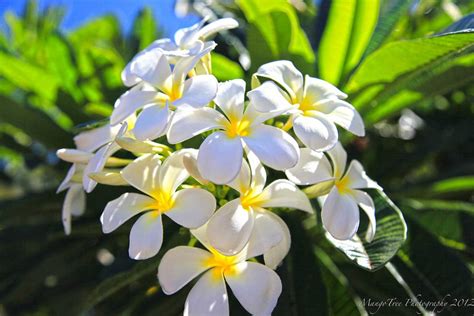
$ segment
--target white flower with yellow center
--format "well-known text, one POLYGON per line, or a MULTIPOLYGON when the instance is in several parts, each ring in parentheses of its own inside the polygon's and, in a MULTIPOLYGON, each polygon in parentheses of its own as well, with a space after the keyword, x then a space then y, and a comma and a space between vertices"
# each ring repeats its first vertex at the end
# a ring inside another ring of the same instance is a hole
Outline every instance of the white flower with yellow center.
POLYGON ((241 168, 244 146, 248 147, 260 160, 264 164, 274 169, 284 170, 293 166, 297 163, 299 156, 299 149, 295 140, 285 132, 273 126, 265 125, 264 121, 277 114, 263 114, 256 111, 251 103, 244 110, 245 84, 243 80, 238 79, 218 84, 219 88, 214 102, 224 114, 215 109, 207 107, 190 111, 177 111, 170 125, 168 133, 168 141, 173 144, 178 143, 212 129, 219 129, 205 139, 199 148, 198 161, 198 169, 203 177, 217 184, 229 183, 237 176, 241 168))
POLYGON ((185 302, 184 315, 191 316, 209 315, 222 316, 229 315, 228 294, 226 288, 226 282, 240 303, 251 315, 270 315, 275 307, 282 290, 282 285, 279 276, 271 269, 259 263, 246 261, 247 259, 263 254, 267 249, 263 248, 243 251, 234 256, 224 256, 210 246, 205 236, 205 226, 196 230, 191 231, 197 238, 209 251, 197 248, 182 246, 171 249, 163 256, 158 269, 158 278, 163 291, 167 294, 173 294, 181 289, 194 278, 201 276, 189 293, 185 302))
POLYGON ((146 62, 142 63, 141 59, 147 59, 147 55, 150 51, 157 50, 167 56, 172 63, 176 63, 180 58, 185 57, 200 55, 202 50, 206 49, 206 47, 215 47, 214 43, 206 40, 219 32, 238 27, 238 23, 235 19, 229 18, 223 18, 212 22, 205 26, 206 19, 190 27, 179 29, 174 36, 174 40, 167 38, 160 39, 155 41, 142 51, 135 56, 126 66, 122 73, 122 80, 126 86, 133 86, 143 79, 133 71, 134 67, 138 63, 142 64, 146 67, 146 62))
POLYGON ((264 257, 267 266, 276 267, 288 252, 290 243, 289 233, 285 223, 277 216, 266 208, 273 207, 295 208, 311 213, 313 212, 310 202, 304 193, 297 188, 295 184, 287 180, 277 180, 265 187, 266 173, 264 168, 250 152, 247 156, 249 160, 249 165, 244 161, 238 177, 228 185, 240 192, 240 198, 232 200, 221 207, 211 218, 207 226, 207 235, 212 246, 222 253, 228 255, 234 255, 242 250, 249 242, 250 246, 261 243, 269 248, 276 247, 264 257))
POLYGON ((197 55, 180 59, 172 68, 166 56, 159 50, 152 50, 148 52, 131 66, 131 72, 143 81, 122 95, 116 102, 110 120, 112 126, 119 124, 132 114, 141 109, 133 130, 134 135, 138 140, 155 139, 165 134, 173 110, 178 109, 186 109, 199 108, 207 105, 215 97, 217 89, 217 79, 211 75, 197 75, 186 79, 188 74, 203 55, 207 54, 214 47, 212 46, 206 48, 197 55))
POLYGON ((326 81, 306 75, 303 81, 303 76, 290 61, 276 61, 262 65, 252 79, 255 86, 259 83, 258 77, 271 79, 248 93, 248 97, 258 110, 264 112, 277 112, 291 115, 290 119, 295 133, 305 146, 317 151, 326 151, 333 147, 338 139, 338 133, 335 123, 358 136, 364 136, 365 132, 363 120, 353 106, 344 100, 348 96, 326 81))
POLYGON ((321 198, 322 206, 322 222, 327 231, 335 238, 341 240, 351 239, 358 230, 360 218, 358 205, 367 214, 369 221, 369 227, 366 238, 368 241, 372 241, 375 234, 376 228, 375 210, 374 203, 370 195, 359 189, 374 189, 383 190, 378 184, 369 178, 358 161, 352 160, 346 172, 346 168, 347 154, 339 142, 335 147, 327 152, 332 162, 332 167, 329 161, 323 153, 313 151, 306 148, 301 150, 301 156, 300 160, 296 166, 286 171, 286 175, 290 180, 299 185, 303 185, 318 184, 326 186, 328 181, 332 181, 329 194, 321 198))
POLYGON ((162 166, 157 155, 149 154, 141 156, 131 163, 121 171, 122 177, 131 185, 145 194, 133 193, 126 193, 107 204, 100 218, 104 234, 113 231, 126 221, 135 215, 143 213, 132 227, 130 234, 129 256, 135 260, 147 259, 157 254, 161 247, 163 238, 162 215, 166 216, 183 227, 194 228, 201 226, 209 219, 216 207, 215 199, 211 193, 199 188, 176 189, 190 176, 183 165, 182 158, 186 150, 182 150, 173 154, 165 160, 162 166))

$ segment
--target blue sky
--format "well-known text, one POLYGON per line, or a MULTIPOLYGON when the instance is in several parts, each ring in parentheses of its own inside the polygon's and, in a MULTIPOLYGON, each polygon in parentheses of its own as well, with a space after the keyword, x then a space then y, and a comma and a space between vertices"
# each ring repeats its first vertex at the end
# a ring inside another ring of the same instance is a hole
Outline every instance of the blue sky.
MULTIPOLYGON (((150 7, 153 11, 161 29, 166 36, 170 36, 178 29, 182 27, 188 26, 196 22, 198 18, 194 16, 179 18, 174 14, 174 0, 78 0, 38 0, 39 8, 42 10, 51 5, 61 5, 66 7, 66 14, 62 26, 64 30, 71 30, 91 19, 105 14, 112 13, 118 17, 122 25, 122 29, 126 32, 130 31, 132 24, 134 18, 142 7, 150 7)), ((1 17, 0 26, 5 27, 4 17, 4 13, 9 10, 21 14, 23 10, 26 0, 0 0, 0 13, 1 17)))

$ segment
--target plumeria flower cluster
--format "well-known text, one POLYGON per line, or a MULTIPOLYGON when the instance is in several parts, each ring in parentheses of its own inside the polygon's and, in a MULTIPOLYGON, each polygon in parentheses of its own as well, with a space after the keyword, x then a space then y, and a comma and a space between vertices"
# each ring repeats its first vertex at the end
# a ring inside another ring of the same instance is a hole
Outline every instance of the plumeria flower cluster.
POLYGON ((184 308, 184 315, 229 315, 227 284, 239 302, 251 314, 270 315, 282 291, 282 284, 276 270, 290 250, 291 236, 289 228, 277 213, 294 210, 315 214, 310 199, 317 197, 307 192, 318 191, 323 226, 333 238, 341 240, 352 239, 359 228, 360 208, 367 215, 369 222, 366 239, 372 241, 376 232, 375 207, 372 199, 365 189, 383 189, 367 176, 360 163, 354 160, 347 166, 347 155, 338 140, 337 125, 358 136, 364 136, 364 123, 354 107, 344 100, 348 96, 325 81, 302 74, 290 61, 277 61, 262 65, 252 77, 252 89, 248 89, 243 79, 220 82, 212 75, 211 53, 217 44, 208 38, 218 32, 238 27, 237 21, 226 18, 205 25, 205 21, 177 32, 173 39, 159 39, 135 56, 122 72, 122 80, 129 90, 119 97, 107 124, 82 132, 75 137, 76 149, 58 149, 57 156, 73 164, 58 191, 67 190, 63 208, 63 222, 66 235, 71 232, 71 215, 79 216, 85 209, 85 193, 91 193, 97 185, 128 186, 129 190, 107 204, 100 217, 103 233, 112 233, 128 220, 135 220, 130 232, 128 253, 131 259, 144 260, 157 255, 166 239, 163 216, 190 231, 191 243, 168 250, 163 256, 158 268, 158 280, 164 293, 172 295, 194 279, 198 279, 188 296, 184 308), (266 178, 273 169, 272 178, 281 177, 271 182, 266 178), (193 246, 198 241, 202 248, 193 246), (310 186, 303 190, 298 186, 310 186))

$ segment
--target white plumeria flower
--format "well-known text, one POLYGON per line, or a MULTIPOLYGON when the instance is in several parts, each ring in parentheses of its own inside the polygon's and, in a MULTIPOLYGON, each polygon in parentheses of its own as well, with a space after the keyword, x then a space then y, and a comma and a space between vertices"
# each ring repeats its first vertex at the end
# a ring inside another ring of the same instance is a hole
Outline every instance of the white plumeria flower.
POLYGON ((143 79, 134 72, 134 68, 136 64, 141 64, 146 67, 147 59, 147 55, 150 51, 157 50, 163 53, 173 64, 180 59, 178 58, 200 55, 201 51, 207 47, 214 47, 213 41, 203 42, 207 39, 219 32, 238 27, 238 23, 235 19, 229 18, 223 18, 215 21, 203 27, 206 19, 190 27, 181 29, 175 33, 174 40, 167 38, 160 39, 155 41, 142 51, 135 56, 126 66, 122 73, 122 80, 126 86, 132 86, 138 83, 143 79), (145 58, 145 64, 140 60, 145 58))
POLYGON ((168 133, 168 141, 173 144, 178 143, 212 129, 219 129, 213 133, 201 144, 198 156, 198 170, 203 177, 217 184, 229 183, 237 176, 241 168, 244 145, 255 153, 262 163, 274 169, 284 170, 295 165, 299 158, 299 149, 297 143, 290 135, 278 128, 264 124, 264 121, 277 114, 263 114, 255 110, 252 102, 244 110, 245 88, 245 82, 240 79, 219 83, 219 88, 214 102, 223 111, 224 115, 215 109, 207 107, 190 111, 177 111, 170 126, 168 133))
POLYGON ((85 210, 86 199, 85 192, 85 188, 89 186, 89 177, 84 177, 85 170, 86 166, 93 157, 96 150, 111 142, 120 129, 120 126, 112 127, 109 124, 86 131, 80 133, 73 138, 77 149, 66 149, 68 148, 59 149, 56 154, 59 158, 72 164, 65 178, 57 189, 57 193, 68 190, 63 204, 62 213, 62 220, 66 236, 71 233, 71 215, 75 216, 79 216, 83 214, 85 210))
POLYGON ((132 227, 130 234, 129 256, 135 260, 147 259, 157 254, 161 247, 163 238, 162 213, 183 227, 194 228, 201 226, 207 221, 215 210, 216 204, 214 196, 209 192, 199 188, 188 188, 177 191, 178 187, 190 176, 183 165, 182 157, 186 150, 182 150, 174 153, 161 164, 158 156, 153 154, 146 154, 135 160, 121 171, 122 177, 131 185, 145 194, 133 193, 126 193, 107 204, 100 218, 104 234, 113 231, 126 221, 135 215, 143 213, 132 227))
POLYGON ((209 52, 214 46, 209 46, 196 56, 183 58, 172 68, 166 56, 159 50, 152 50, 130 66, 132 73, 144 81, 122 95, 116 102, 110 120, 112 126, 119 124, 138 110, 142 109, 136 121, 133 133, 138 140, 155 139, 165 134, 171 117, 172 111, 176 109, 186 109, 199 108, 207 105, 215 97, 217 90, 217 79, 212 75, 196 75, 186 80, 188 74, 203 55, 209 52))
POLYGON ((306 75, 303 81, 303 76, 290 61, 274 61, 261 66, 253 78, 254 83, 258 84, 258 77, 266 78, 272 80, 265 82, 260 86, 248 93, 248 97, 259 111, 268 112, 274 111, 281 113, 290 114, 294 132, 305 146, 317 151, 326 151, 333 147, 338 139, 338 133, 335 123, 358 136, 364 136, 365 132, 363 120, 353 106, 344 100, 348 96, 326 81, 306 75))
POLYGON ((80 164, 73 164, 70 168, 66 176, 58 188, 56 193, 59 193, 67 189, 67 192, 63 203, 62 212, 62 221, 65 233, 68 236, 71 232, 71 216, 80 216, 84 213, 86 204, 86 196, 80 180, 79 181, 76 179, 78 174, 80 175, 84 166, 80 164))
POLYGON ((329 161, 323 153, 316 152, 306 148, 301 150, 301 156, 300 160, 296 166, 286 171, 286 175, 290 180, 299 185, 321 184, 328 181, 333 181, 333 185, 328 195, 322 197, 322 222, 327 231, 335 238, 341 240, 351 239, 358 230, 360 218, 358 204, 367 215, 369 220, 369 227, 366 238, 368 241, 372 241, 376 230, 375 208, 374 203, 370 195, 359 189, 374 189, 383 190, 379 185, 368 177, 360 163, 356 160, 352 160, 346 172, 346 168, 347 154, 339 142, 335 147, 328 152, 332 162, 332 167, 329 161))
POLYGON ((158 279, 165 294, 173 294, 182 288, 193 279, 202 274, 197 283, 193 286, 186 299, 184 311, 184 316, 196 316, 207 315, 224 316, 229 315, 228 295, 226 288, 226 282, 240 303, 251 315, 270 315, 276 305, 282 290, 282 285, 279 276, 271 269, 259 263, 246 261, 248 259, 262 254, 266 249, 262 248, 256 249, 252 252, 244 251, 234 256, 224 256, 210 246, 205 238, 205 226, 196 230, 191 231, 197 238, 209 251, 197 248, 182 246, 171 249, 163 256, 158 269, 158 279))
POLYGON ((263 244, 273 248, 271 252, 265 256, 265 262, 273 268, 277 266, 286 255, 289 249, 290 243, 289 233, 285 223, 277 216, 266 208, 273 207, 295 208, 311 213, 313 212, 310 202, 304 193, 298 189, 295 184, 287 180, 277 180, 265 187, 266 173, 264 168, 253 154, 248 153, 249 165, 244 161, 238 177, 228 185, 240 192, 240 197, 225 204, 211 217, 207 226, 207 235, 212 246, 225 255, 234 255, 242 250, 250 240, 252 244, 263 244))

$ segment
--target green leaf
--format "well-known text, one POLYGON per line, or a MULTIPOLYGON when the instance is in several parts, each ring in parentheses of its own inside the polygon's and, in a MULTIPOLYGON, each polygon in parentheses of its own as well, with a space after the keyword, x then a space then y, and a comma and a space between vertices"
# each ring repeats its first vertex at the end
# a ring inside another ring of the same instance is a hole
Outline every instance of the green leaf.
POLYGON ((370 194, 374 201, 376 211, 375 214, 377 224, 376 233, 373 241, 369 243, 365 241, 363 237, 356 235, 353 239, 345 241, 337 240, 327 234, 326 235, 330 242, 340 250, 350 259, 356 264, 366 270, 374 271, 381 268, 395 255, 406 239, 407 229, 402 213, 382 191, 371 190, 370 194))
POLYGON ((226 57, 222 55, 215 53, 211 53, 212 72, 215 77, 220 81, 225 81, 235 79, 243 78, 244 74, 243 70, 237 62, 232 61, 226 57))
POLYGON ((442 180, 435 183, 431 186, 431 190, 435 193, 441 194, 446 193, 463 191, 474 192, 474 176, 462 176, 464 177, 459 177, 442 180))
POLYGON ((21 59, 2 52, 0 52, 0 63, 3 67, 0 67, 0 75, 7 79, 19 88, 28 92, 32 92, 45 99, 52 100, 55 98, 57 89, 59 83, 56 77, 43 69, 21 59))
POLYGON ((461 31, 466 32, 473 32, 474 30, 474 13, 468 15, 457 21, 444 30, 439 34, 446 34, 453 33, 461 31))
POLYGON ((418 75, 425 71, 430 69, 436 65, 459 55, 470 47, 474 46, 474 34, 470 33, 456 33, 448 35, 395 42, 389 43, 369 56, 353 75, 347 86, 348 91, 352 92, 378 84, 393 85, 407 79, 409 73, 418 75))
POLYGON ((0 121, 8 123, 20 129, 32 138, 42 143, 49 148, 53 149, 72 145, 72 137, 69 133, 62 129, 50 118, 43 112, 29 106, 20 104, 4 96, 0 96, 0 121))
POLYGON ((370 54, 384 43, 394 28, 396 24, 404 13, 408 12, 409 7, 412 2, 411 0, 392 0, 390 1, 384 1, 381 8, 380 16, 374 31, 371 39, 367 46, 366 55, 370 54))
POLYGON ((316 245, 315 252, 321 264, 322 277, 326 286, 329 306, 329 315, 337 316, 340 315, 350 316, 367 315, 360 297, 354 292, 348 279, 338 268, 331 259, 330 256, 317 246, 316 245))
POLYGON ((378 18, 380 1, 334 0, 331 5, 327 24, 324 31, 318 51, 319 57, 319 66, 321 78, 337 86, 345 75, 355 67, 364 53, 374 29, 378 18))
MULTIPOLYGON (((434 236, 421 228, 415 223, 409 222, 410 232, 410 238, 403 250, 392 262, 396 266, 398 271, 409 285, 414 293, 419 294, 424 301, 438 301, 444 298, 453 303, 453 298, 459 299, 472 297, 472 274, 459 255, 453 250, 443 246, 434 236)), ((444 313, 448 314, 457 314, 464 310, 460 307, 446 306, 444 313)))
POLYGON ((150 44, 158 37, 157 30, 157 26, 156 22, 154 18, 153 11, 149 8, 145 8, 140 11, 134 22, 133 29, 133 33, 134 37, 138 40, 138 50, 142 50, 150 44))
POLYGON ((300 25, 298 17, 293 6, 285 0, 267 0, 256 2, 249 0, 240 0, 236 2, 242 10, 249 24, 247 31, 247 44, 251 59, 251 67, 250 71, 253 72, 261 65, 268 62, 280 59, 287 59, 292 60, 299 69, 306 69, 307 72, 311 72, 312 66, 315 60, 314 54, 306 35, 300 25))

